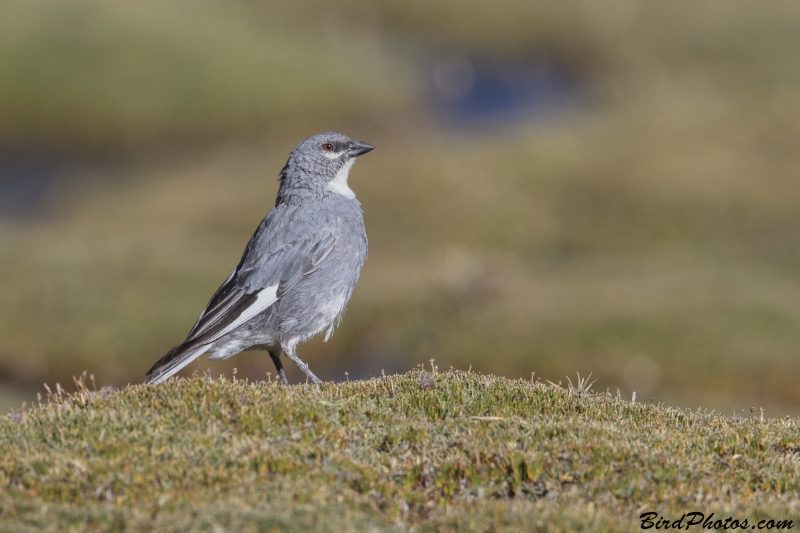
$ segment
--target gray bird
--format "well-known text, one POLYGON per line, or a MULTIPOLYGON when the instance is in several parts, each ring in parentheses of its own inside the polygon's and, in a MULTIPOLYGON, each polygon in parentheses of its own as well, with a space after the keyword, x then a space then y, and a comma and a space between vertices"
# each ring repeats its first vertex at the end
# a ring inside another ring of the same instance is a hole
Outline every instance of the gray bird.
POLYGON ((324 331, 327 340, 340 319, 354 288, 367 255, 367 238, 361 206, 348 184, 348 175, 357 157, 374 149, 373 145, 353 140, 339 133, 323 133, 301 142, 291 153, 279 176, 280 185, 275 206, 263 220, 248 243, 238 265, 210 300, 184 342, 170 350, 148 371, 146 384, 161 383, 203 354, 210 353, 209 360, 222 360, 246 350, 260 348, 267 350, 284 384, 289 384, 280 359, 281 351, 300 368, 314 384, 322 382, 296 354, 297 345, 324 331))

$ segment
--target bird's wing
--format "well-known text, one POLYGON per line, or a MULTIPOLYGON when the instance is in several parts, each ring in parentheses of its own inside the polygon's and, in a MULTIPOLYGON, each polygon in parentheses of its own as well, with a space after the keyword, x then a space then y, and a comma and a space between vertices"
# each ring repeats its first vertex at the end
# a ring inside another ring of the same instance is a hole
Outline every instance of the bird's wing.
POLYGON ((185 342, 174 348, 158 361, 148 372, 148 383, 163 381, 204 352, 197 348, 207 345, 239 327, 272 305, 304 276, 314 272, 330 253, 337 241, 331 234, 320 237, 293 241, 278 248, 253 257, 252 251, 255 247, 252 240, 248 246, 239 265, 215 293, 190 332, 185 342))
POLYGON ((269 251, 241 263, 214 295, 187 337, 187 341, 210 342, 231 331, 257 314, 265 310, 296 284, 302 277, 316 270, 335 245, 336 239, 329 234, 319 238, 309 238, 288 243, 278 249, 269 251))

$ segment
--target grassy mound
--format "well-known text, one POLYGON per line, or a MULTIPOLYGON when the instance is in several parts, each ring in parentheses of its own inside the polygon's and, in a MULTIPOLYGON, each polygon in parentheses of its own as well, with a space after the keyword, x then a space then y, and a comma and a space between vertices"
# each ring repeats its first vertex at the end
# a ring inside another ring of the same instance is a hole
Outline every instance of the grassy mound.
POLYGON ((402 375, 334 385, 285 387, 274 384, 198 378, 175 380, 160 387, 131 386, 119 391, 83 389, 75 395, 55 394, 37 409, 0 418, 0 528, 4 531, 361 531, 402 529, 425 530, 639 530, 638 515, 651 510, 672 519, 693 511, 750 521, 796 519, 798 514, 800 433, 797 419, 729 418, 631 402, 609 394, 462 372, 428 373, 418 370, 402 375))

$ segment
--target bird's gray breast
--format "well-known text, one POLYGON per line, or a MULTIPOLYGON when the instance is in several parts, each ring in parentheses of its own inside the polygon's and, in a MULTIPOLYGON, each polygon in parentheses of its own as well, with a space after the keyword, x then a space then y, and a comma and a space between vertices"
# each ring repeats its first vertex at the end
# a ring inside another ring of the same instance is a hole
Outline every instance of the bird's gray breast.
POLYGON ((367 238, 360 204, 356 200, 334 195, 327 195, 321 201, 301 206, 292 218, 296 232, 292 232, 298 238, 309 236, 314 240, 333 238, 334 245, 322 261, 309 273, 301 276, 291 288, 281 296, 264 317, 266 327, 275 331, 277 337, 282 340, 297 339, 302 341, 331 327, 343 311, 352 293, 367 255, 367 238))

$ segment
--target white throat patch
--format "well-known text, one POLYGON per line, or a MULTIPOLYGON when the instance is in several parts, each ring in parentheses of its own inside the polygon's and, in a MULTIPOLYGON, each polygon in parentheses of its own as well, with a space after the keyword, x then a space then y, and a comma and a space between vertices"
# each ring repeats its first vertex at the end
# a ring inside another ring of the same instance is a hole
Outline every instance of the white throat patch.
POLYGON ((348 179, 349 173, 356 160, 355 158, 351 158, 345 163, 337 173, 333 180, 328 183, 327 189, 346 197, 346 198, 353 199, 357 195, 348 187, 348 179))

